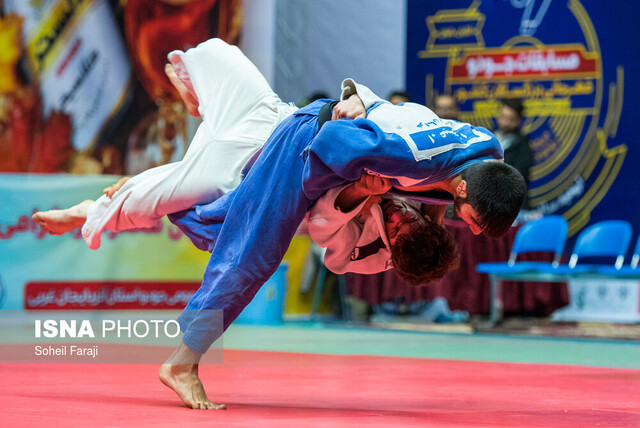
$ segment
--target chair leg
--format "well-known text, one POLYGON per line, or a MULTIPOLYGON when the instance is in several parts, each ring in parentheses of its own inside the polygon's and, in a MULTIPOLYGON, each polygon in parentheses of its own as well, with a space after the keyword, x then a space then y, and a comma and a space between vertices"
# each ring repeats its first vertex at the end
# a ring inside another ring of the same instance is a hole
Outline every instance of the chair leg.
POLYGON ((323 257, 321 253, 321 248, 313 242, 310 245, 304 264, 302 275, 300 282, 299 289, 301 293, 307 293, 312 289, 315 278, 316 278, 320 268, 323 264, 323 257))
POLYGON ((490 274, 490 288, 491 292, 490 311, 490 325, 494 326, 502 322, 503 318, 503 311, 502 288, 502 284, 500 280, 496 275, 490 274))
POLYGON ((342 313, 342 317, 344 321, 351 321, 350 307, 347 302, 346 281, 345 275, 337 275, 337 279, 339 290, 339 294, 340 302, 342 313))
POLYGON ((321 264, 317 276, 313 298, 312 303, 310 315, 310 320, 314 321, 318 312, 322 296, 324 286, 326 281, 327 269, 323 264, 321 264))

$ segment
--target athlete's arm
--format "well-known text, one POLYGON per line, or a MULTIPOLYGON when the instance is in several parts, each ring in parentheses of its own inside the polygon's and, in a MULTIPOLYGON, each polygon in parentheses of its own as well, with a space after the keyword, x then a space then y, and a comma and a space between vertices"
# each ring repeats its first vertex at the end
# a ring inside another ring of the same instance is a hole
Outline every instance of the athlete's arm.
POLYGON ((361 204, 366 200, 371 197, 368 202, 368 209, 374 203, 380 203, 382 199, 379 195, 386 193, 392 186, 390 179, 364 174, 359 180, 346 186, 338 195, 335 200, 335 207, 343 212, 347 212, 352 210, 361 204))
POLYGON ((335 207, 335 200, 343 188, 339 187, 330 190, 318 200, 309 211, 307 221, 309 235, 316 244, 327 249, 325 256, 325 265, 334 272, 342 273, 344 268, 348 264, 351 253, 362 233, 362 223, 356 220, 361 207, 357 205, 353 210, 345 211, 335 207))

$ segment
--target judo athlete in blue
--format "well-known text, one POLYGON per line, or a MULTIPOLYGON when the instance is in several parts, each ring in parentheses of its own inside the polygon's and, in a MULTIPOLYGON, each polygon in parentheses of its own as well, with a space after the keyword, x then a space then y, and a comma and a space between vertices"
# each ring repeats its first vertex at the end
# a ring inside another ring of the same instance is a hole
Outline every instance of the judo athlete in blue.
MULTIPOLYGON (((389 178, 396 186, 410 191, 415 188, 421 190, 455 179, 466 170, 482 165, 497 165, 500 171, 497 180, 501 181, 501 174, 511 175, 511 168, 497 161, 502 158, 502 150, 496 138, 487 130, 458 122, 438 119, 427 107, 411 104, 395 106, 388 103, 375 104, 369 111, 366 119, 328 121, 318 132, 319 119, 330 106, 327 100, 320 100, 295 112, 278 126, 266 143, 256 162, 238 187, 210 204, 198 206, 169 216, 190 238, 197 247, 212 253, 200 288, 192 298, 179 320, 184 335, 180 347, 161 369, 161 378, 174 376, 169 372, 177 365, 184 364, 184 356, 197 360, 223 332, 210 328, 215 311, 223 311, 223 331, 231 324, 278 267, 298 227, 315 200, 331 188, 357 180, 365 173, 389 178)), ((497 186, 512 202, 506 211, 507 221, 510 225, 517 215, 526 191, 522 177, 516 177, 515 186, 509 181, 505 187, 497 186)))
POLYGON ((343 83, 342 101, 331 110, 332 102, 320 101, 300 110, 281 102, 257 70, 238 49, 214 38, 185 53, 177 52, 168 74, 190 111, 204 119, 183 160, 146 171, 123 184, 123 180, 105 191, 106 196, 95 202, 88 200, 68 209, 34 213, 34 220, 52 234, 62 234, 81 226, 89 248, 97 248, 102 230, 118 231, 152 224, 167 212, 199 248, 212 252, 200 290, 195 294, 179 320, 185 337, 174 354, 160 369, 160 377, 190 408, 222 408, 208 400, 197 374, 199 358, 233 321, 277 268, 299 224, 316 199, 331 188, 356 181, 366 174, 383 176, 395 185, 394 193, 402 191, 416 199, 426 197, 416 191, 443 190, 454 196, 458 213, 476 233, 498 234, 513 221, 519 209, 518 194, 524 192, 516 183, 504 182, 510 168, 496 160, 503 156, 499 143, 488 131, 457 122, 441 120, 426 107, 408 103, 396 106, 382 100, 365 87, 347 79, 343 83), (214 327, 220 312, 225 316, 220 329, 214 327), (357 106, 353 115, 345 105, 354 100, 357 106), (486 167, 492 171, 483 175, 472 171, 486 167), (501 219, 502 226, 493 227, 494 219, 501 219), (193 206, 220 197, 210 204, 193 206), (339 118, 360 118, 355 120, 328 120, 339 118))

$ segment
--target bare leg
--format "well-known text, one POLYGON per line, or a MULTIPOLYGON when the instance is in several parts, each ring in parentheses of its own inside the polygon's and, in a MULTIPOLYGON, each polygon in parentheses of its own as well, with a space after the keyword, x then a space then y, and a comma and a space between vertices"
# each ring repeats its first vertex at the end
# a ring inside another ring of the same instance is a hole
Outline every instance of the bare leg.
POLYGON ((198 364, 202 355, 187 346, 182 342, 176 350, 162 366, 159 371, 159 377, 162 383, 172 389, 187 406, 193 409, 210 409, 221 410, 226 409, 226 405, 222 404, 215 404, 210 401, 206 395, 204 388, 198 376, 198 364))
POLYGON ((90 200, 86 200, 74 206, 63 210, 51 210, 43 212, 36 212, 31 218, 38 223, 43 229, 54 235, 61 235, 71 231, 83 225, 86 221, 87 209, 94 201, 90 200))

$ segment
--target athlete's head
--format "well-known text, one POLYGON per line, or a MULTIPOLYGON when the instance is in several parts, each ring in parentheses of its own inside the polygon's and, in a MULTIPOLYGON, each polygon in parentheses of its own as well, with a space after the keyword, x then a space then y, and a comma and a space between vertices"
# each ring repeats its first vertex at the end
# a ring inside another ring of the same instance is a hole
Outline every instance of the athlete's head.
POLYGON ((446 274, 456 268, 459 263, 459 255, 457 245, 451 234, 443 227, 433 222, 411 206, 403 202, 395 200, 389 200, 382 205, 383 209, 386 233, 390 243, 392 260, 396 272, 406 281, 414 285, 425 285, 431 281, 440 279, 446 274))
POLYGON ((484 232, 487 236, 498 237, 506 233, 516 218, 525 199, 527 191, 526 181, 516 169, 502 162, 491 161, 474 164, 463 171, 461 175, 462 180, 456 190, 456 195, 454 199, 456 214, 469 225, 473 233, 477 235, 484 232))

